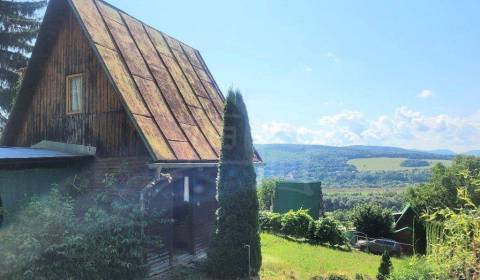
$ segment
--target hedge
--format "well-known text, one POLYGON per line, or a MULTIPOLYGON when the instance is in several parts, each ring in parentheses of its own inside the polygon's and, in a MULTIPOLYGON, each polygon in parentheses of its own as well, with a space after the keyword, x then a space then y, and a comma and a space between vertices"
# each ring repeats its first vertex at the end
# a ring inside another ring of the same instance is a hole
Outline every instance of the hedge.
POLYGON ((348 243, 341 228, 340 223, 331 217, 322 218, 318 220, 315 220, 309 216, 306 210, 301 209, 294 211, 290 211, 284 214, 275 213, 267 211, 260 211, 259 222, 261 230, 292 237, 305 239, 309 242, 316 244, 327 244, 331 246, 340 245, 340 246, 345 245, 348 243))

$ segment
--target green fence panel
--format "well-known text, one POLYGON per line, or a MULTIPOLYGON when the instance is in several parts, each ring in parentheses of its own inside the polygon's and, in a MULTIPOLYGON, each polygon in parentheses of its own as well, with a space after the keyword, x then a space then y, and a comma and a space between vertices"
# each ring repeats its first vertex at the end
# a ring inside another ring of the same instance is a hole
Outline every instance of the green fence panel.
POLYGON ((317 219, 323 215, 323 197, 322 193, 321 182, 304 183, 292 182, 277 182, 274 199, 273 200, 273 212, 280 213, 285 213, 291 210, 306 209, 313 218, 317 219))

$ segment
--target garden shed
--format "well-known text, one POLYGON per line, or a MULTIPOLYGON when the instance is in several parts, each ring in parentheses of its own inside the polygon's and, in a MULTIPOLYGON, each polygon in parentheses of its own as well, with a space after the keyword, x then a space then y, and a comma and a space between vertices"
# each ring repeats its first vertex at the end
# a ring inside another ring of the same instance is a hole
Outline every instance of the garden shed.
MULTIPOLYGON (((214 223, 216 169, 220 154, 223 120, 224 98, 199 52, 186 44, 142 22, 101 0, 50 0, 28 67, 2 138, 2 145, 6 147, 0 150, 0 171, 11 178, 0 181, 0 197, 20 197, 31 191, 20 187, 15 174, 33 174, 50 178, 37 180, 47 186, 53 181, 69 178, 74 174, 89 172, 93 184, 101 182, 102 174, 120 169, 126 165, 139 176, 139 191, 162 173, 170 173, 172 181, 161 187, 165 197, 169 197, 169 201, 163 202, 174 222, 166 232, 166 252, 152 258, 152 267, 158 271, 174 262, 176 255, 201 256, 206 250, 214 223)), ((9 199, 8 207, 17 202, 9 199)), ((260 157, 255 153, 254 159, 260 162, 260 157)))

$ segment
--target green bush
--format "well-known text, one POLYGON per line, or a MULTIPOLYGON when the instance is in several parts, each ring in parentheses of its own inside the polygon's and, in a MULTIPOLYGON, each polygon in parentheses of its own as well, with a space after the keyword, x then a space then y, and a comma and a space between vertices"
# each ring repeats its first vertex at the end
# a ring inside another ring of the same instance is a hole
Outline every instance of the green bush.
POLYGON ((413 258, 411 263, 407 266, 401 269, 397 269, 393 271, 388 279, 391 280, 446 280, 450 278, 445 275, 438 269, 433 267, 433 266, 422 258, 413 258))
POLYGON ((377 205, 371 204, 362 204, 354 208, 351 219, 356 229, 361 232, 366 234, 368 237, 372 237, 379 238, 383 237, 387 238, 391 236, 392 232, 393 222, 393 217, 391 211, 387 209, 383 209, 377 205))
POLYGON ((327 278, 327 280, 349 280, 349 278, 347 276, 339 274, 330 274, 327 278))
POLYGON ((300 209, 295 211, 291 210, 283 215, 281 220, 282 228, 282 233, 289 236, 300 238, 309 238, 309 224, 313 221, 312 217, 308 214, 307 210, 300 209))
POLYGON ((259 221, 260 229, 266 231, 274 232, 279 233, 281 230, 282 226, 281 222, 282 218, 281 214, 268 211, 260 211, 259 214, 259 221))
POLYGON ((312 243, 323 244, 327 244, 327 243, 331 246, 340 245, 344 245, 347 243, 342 230, 341 229, 340 225, 337 221, 330 217, 326 217, 316 221, 311 221, 309 228, 309 238, 312 243))
POLYGON ((347 276, 339 274, 330 274, 326 276, 315 276, 309 279, 312 280, 349 280, 351 279, 347 276))
POLYGON ((271 210, 272 203, 275 193, 276 185, 278 180, 274 179, 265 179, 261 181, 260 185, 257 190, 257 192, 259 203, 259 208, 260 210, 269 211, 271 210))
POLYGON ((376 275, 377 280, 386 280, 388 279, 393 268, 389 253, 387 252, 389 251, 385 250, 382 255, 381 262, 379 267, 377 277, 376 275))
POLYGON ((161 244, 159 237, 143 236, 141 228, 154 220, 160 221, 159 215, 145 216, 141 212, 137 195, 128 195, 127 191, 123 192, 120 188, 106 188, 97 195, 75 200, 55 189, 45 196, 33 198, 24 209, 15 216, 11 223, 0 231, 0 279, 37 279, 41 280, 72 279, 136 279, 144 277, 147 271, 144 248, 160 248, 161 244), (84 205, 88 201, 89 205, 84 205))

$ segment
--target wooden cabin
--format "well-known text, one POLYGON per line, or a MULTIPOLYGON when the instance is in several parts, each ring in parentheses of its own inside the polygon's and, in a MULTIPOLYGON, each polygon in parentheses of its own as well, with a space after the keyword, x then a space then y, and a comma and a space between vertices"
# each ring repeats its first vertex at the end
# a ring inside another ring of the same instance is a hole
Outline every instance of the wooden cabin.
MULTIPOLYGON (((195 256, 205 253, 214 222, 216 169, 220 154, 224 103, 224 98, 199 52, 195 49, 140 21, 101 0, 50 0, 32 56, 2 139, 3 154, 9 154, 8 159, 0 153, 0 169, 24 173, 34 169, 49 174, 53 168, 70 168, 66 174, 86 168, 98 175, 118 168, 126 163, 144 179, 145 184, 161 172, 170 173, 174 180, 163 190, 171 194, 171 201, 164 206, 170 209, 175 222, 171 227, 171 240, 167 241, 168 254, 156 258, 157 263, 173 263, 176 251, 195 256), (38 144, 49 157, 27 157, 39 150, 38 144), (23 146, 23 153, 16 149, 17 158, 11 156, 12 150, 23 146), (69 163, 51 166, 52 160, 69 163), (71 163, 81 159, 81 168, 71 163), (64 153, 63 157, 55 157, 55 151, 64 153)), ((12 192, 12 188, 4 182, 0 192, 12 192)), ((22 192, 21 188, 16 188, 14 192, 22 192)))

